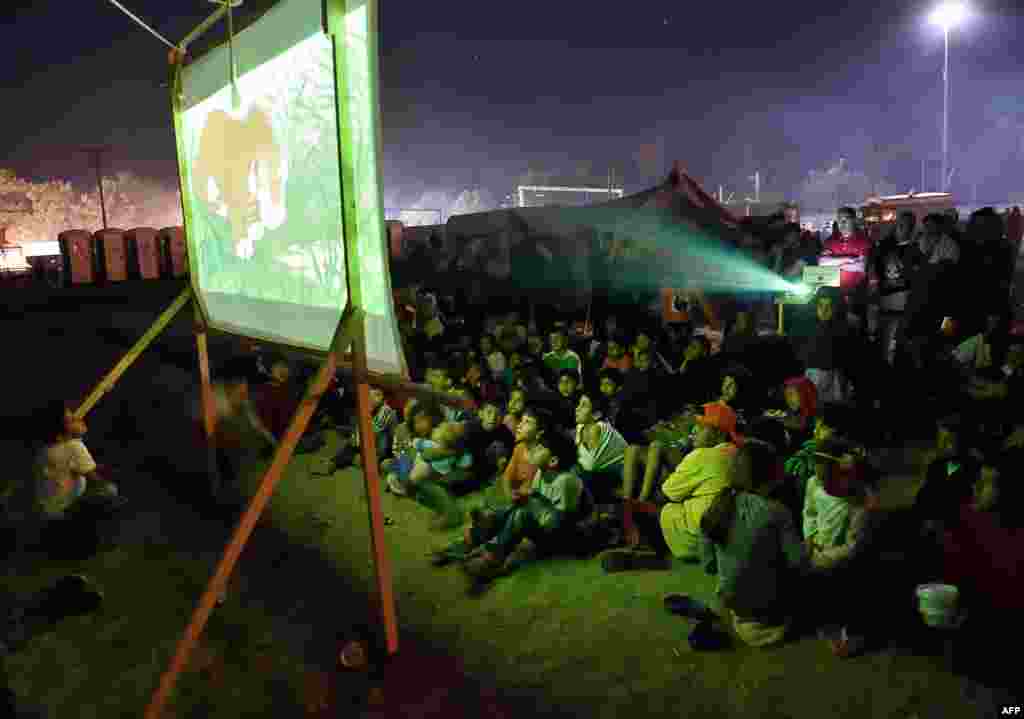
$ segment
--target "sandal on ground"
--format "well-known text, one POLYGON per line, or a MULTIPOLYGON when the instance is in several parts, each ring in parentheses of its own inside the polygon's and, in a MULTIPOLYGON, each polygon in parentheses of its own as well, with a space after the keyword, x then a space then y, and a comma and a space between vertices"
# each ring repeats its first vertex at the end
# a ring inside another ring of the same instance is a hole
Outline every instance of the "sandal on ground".
POLYGON ((703 603, 684 594, 673 593, 665 596, 663 601, 666 610, 673 614, 699 620, 711 619, 714 615, 710 608, 703 603))
POLYGON ((612 573, 640 570, 666 570, 670 568, 669 560, 652 552, 639 552, 626 549, 618 550, 606 551, 601 558, 601 565, 605 572, 612 573))

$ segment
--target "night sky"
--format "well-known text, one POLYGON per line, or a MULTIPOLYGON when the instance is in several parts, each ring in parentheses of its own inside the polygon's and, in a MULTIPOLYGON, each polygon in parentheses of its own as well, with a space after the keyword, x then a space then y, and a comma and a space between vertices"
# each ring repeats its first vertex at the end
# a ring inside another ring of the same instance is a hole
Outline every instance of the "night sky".
MULTIPOLYGON (((410 197, 428 189, 448 190, 479 184, 501 197, 528 167, 570 173, 588 162, 600 177, 613 165, 633 190, 647 185, 677 158, 712 189, 721 183, 748 193, 745 177, 757 168, 766 173, 767 189, 788 190, 801 178, 845 154, 853 167, 866 167, 872 143, 888 150, 888 178, 906 187, 919 184, 921 159, 931 152, 935 175, 940 146, 942 34, 925 22, 932 3, 896 1, 871 10, 861 4, 793 1, 777 3, 702 3, 698 14, 685 3, 650 0, 616 5, 570 0, 525 0, 515 3, 381 1, 382 92, 386 194, 410 197), (644 144, 655 147, 654 164, 637 162, 644 144)), ((86 159, 70 151, 78 144, 116 144, 112 167, 172 178, 176 170, 166 91, 166 48, 105 0, 5 0, 0 16, 1 163, 29 176, 81 177, 87 173, 86 159)), ((952 189, 967 196, 978 181, 980 200, 1002 201, 1019 187, 1024 171, 1023 11, 1011 0, 975 1, 972 22, 951 34, 952 156, 960 170, 952 189)), ((125 0, 125 5, 171 39, 177 41, 214 8, 203 0, 125 0)))

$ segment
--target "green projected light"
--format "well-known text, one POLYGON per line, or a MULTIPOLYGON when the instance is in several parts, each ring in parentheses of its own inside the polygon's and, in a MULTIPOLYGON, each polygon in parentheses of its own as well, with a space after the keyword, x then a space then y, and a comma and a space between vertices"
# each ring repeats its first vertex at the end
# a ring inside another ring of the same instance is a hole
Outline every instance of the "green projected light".
POLYGON ((237 66, 237 95, 233 92, 226 42, 182 69, 175 121, 193 283, 213 327, 238 334, 324 351, 328 349, 351 293, 367 314, 368 358, 372 369, 399 373, 404 366, 394 325, 384 241, 377 156, 376 39, 371 2, 329 1, 345 20, 337 38, 324 33, 323 0, 282 0, 232 39, 237 66), (359 263, 347 263, 346 252, 354 253, 359 263), (338 87, 346 90, 339 103, 338 87))
POLYGON ((797 293, 799 285, 789 282, 732 245, 738 237, 696 223, 663 210, 604 208, 577 208, 564 211, 559 222, 590 229, 598 234, 630 239, 642 259, 625 263, 615 275, 608 278, 609 285, 624 289, 655 290, 665 287, 690 288, 723 293, 797 293))

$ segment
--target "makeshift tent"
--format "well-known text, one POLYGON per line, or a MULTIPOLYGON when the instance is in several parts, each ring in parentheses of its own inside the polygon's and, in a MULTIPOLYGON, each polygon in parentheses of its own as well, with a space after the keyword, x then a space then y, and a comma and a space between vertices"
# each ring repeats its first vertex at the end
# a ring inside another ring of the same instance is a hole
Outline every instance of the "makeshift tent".
POLYGON ((652 301, 667 279, 661 276, 673 266, 663 260, 690 238, 698 237, 717 246, 735 248, 742 237, 738 221, 676 163, 667 180, 659 186, 622 198, 583 207, 518 208, 450 217, 445 233, 455 258, 455 279, 485 289, 489 295, 556 293, 585 302, 595 292, 632 293, 634 301, 647 294, 652 301))

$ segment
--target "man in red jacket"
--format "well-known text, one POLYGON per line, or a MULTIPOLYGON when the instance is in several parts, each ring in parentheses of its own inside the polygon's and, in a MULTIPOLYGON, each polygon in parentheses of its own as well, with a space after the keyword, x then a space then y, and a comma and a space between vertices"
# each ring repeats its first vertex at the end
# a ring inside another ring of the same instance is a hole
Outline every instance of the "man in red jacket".
POLYGON ((819 259, 819 266, 833 266, 841 268, 840 289, 848 309, 848 313, 856 324, 862 325, 866 317, 867 283, 867 265, 872 243, 866 233, 856 227, 856 211, 851 207, 842 207, 837 212, 837 221, 838 229, 824 244, 823 251, 819 259))

